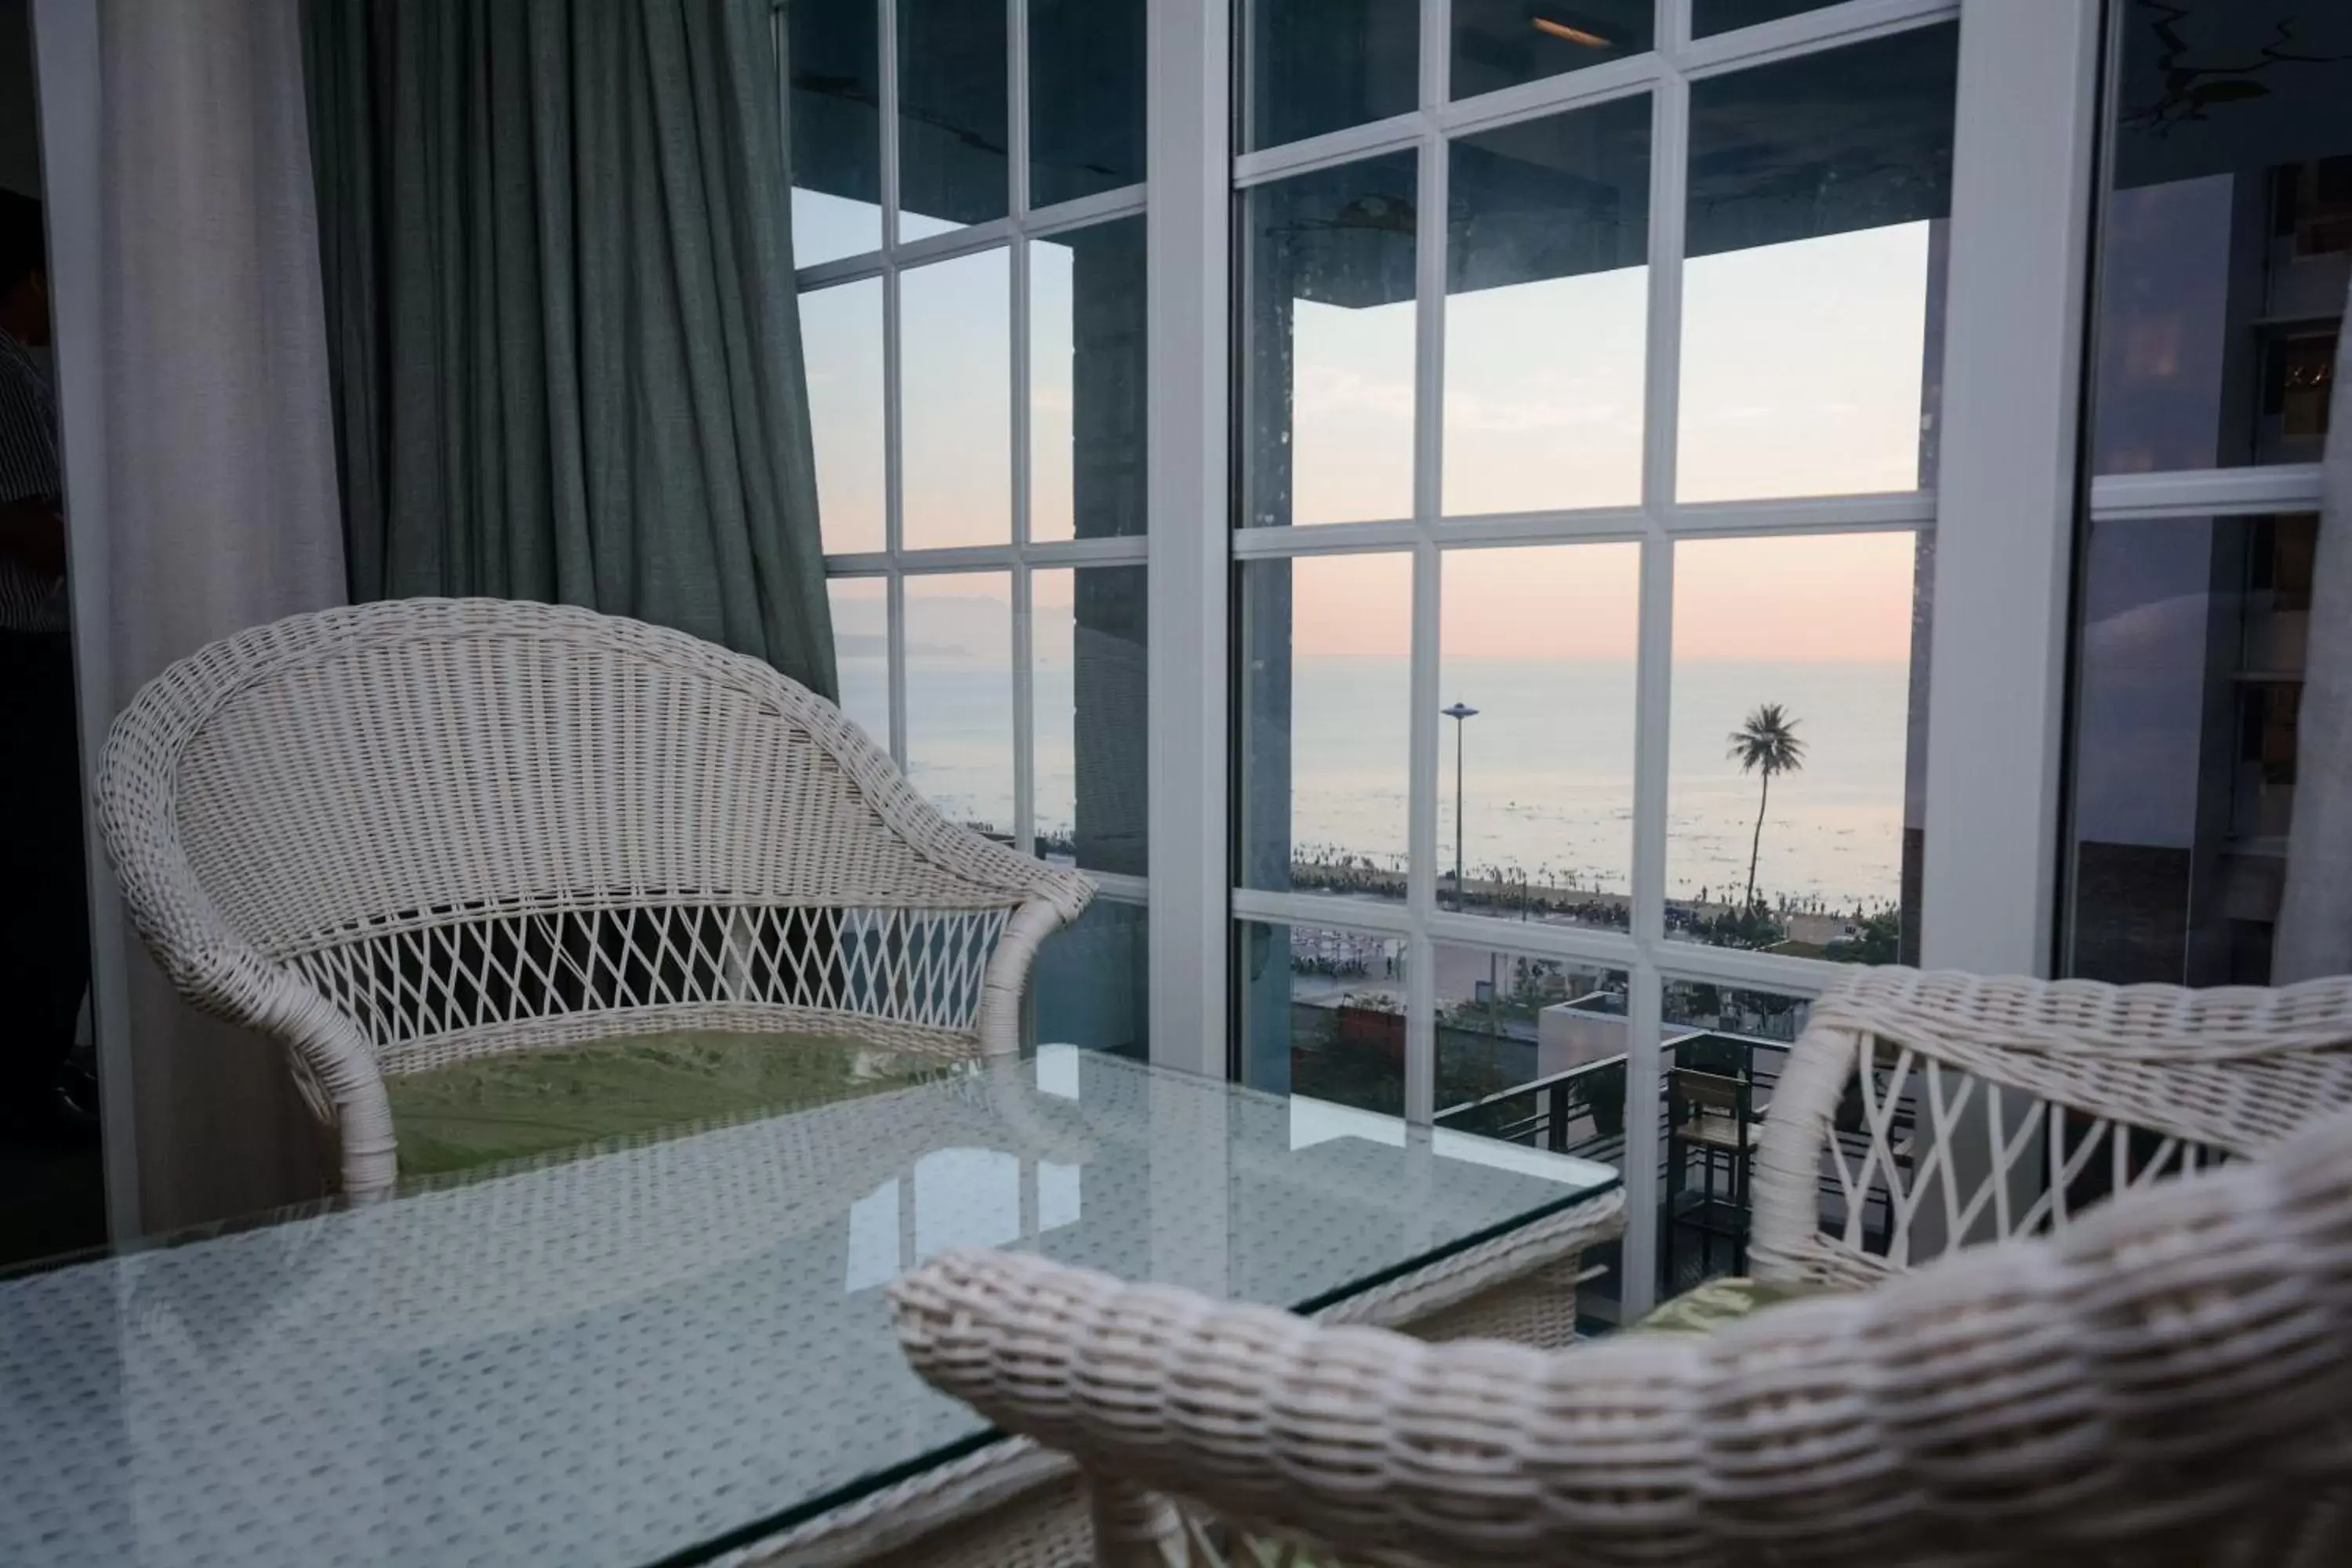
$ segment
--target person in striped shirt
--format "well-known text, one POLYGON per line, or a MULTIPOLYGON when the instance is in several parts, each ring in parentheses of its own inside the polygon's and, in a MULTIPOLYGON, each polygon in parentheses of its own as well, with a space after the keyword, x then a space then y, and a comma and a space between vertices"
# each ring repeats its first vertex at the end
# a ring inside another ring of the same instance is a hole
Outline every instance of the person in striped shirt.
POLYGON ((66 598, 66 542, 54 395, 34 352, 48 346, 50 324, 42 207, 34 198, 0 189, 0 1133, 48 1137, 76 1132, 83 1096, 68 1089, 66 1066, 88 977, 87 910, 74 682, 66 598))

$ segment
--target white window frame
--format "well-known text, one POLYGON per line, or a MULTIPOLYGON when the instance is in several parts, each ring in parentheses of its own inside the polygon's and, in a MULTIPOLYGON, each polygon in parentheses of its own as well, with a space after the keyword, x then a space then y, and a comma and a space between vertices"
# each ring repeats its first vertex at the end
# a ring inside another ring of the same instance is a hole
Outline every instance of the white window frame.
MULTIPOLYGON (((877 279, 882 288, 885 536, 881 551, 827 553, 827 579, 881 580, 886 585, 889 718, 887 748, 903 771, 908 762, 905 587, 908 578, 1004 572, 1010 580, 1013 721, 1013 843, 1034 846, 1035 823, 1034 693, 1032 583, 1035 571, 1146 563, 1150 547, 1147 536, 1040 541, 1031 539, 1030 268, 1032 242, 1147 211, 1147 185, 1135 184, 1037 209, 1030 205, 1028 0, 1008 0, 1008 216, 903 243, 900 238, 897 0, 870 0, 876 7, 880 70, 881 246, 877 250, 801 268, 794 276, 801 294, 877 279), (910 549, 904 543, 900 289, 908 268, 998 249, 1009 251, 1011 537, 1003 544, 910 549)), ((1149 898, 1146 878, 1087 870, 1101 894, 1114 901, 1140 904, 1149 898)), ((777 87, 788 104, 789 80, 777 87)))
MULTIPOLYGON (((1223 1071, 1231 1017, 1227 958, 1234 921, 1253 919, 1401 937, 1408 961, 1407 1119, 1426 1125, 1435 1080, 1433 949, 1438 942, 1605 965, 1630 975, 1628 1104, 1655 1102, 1661 1088, 1664 984, 1683 979, 1809 996, 1836 982, 1843 965, 1666 941, 1664 921, 1674 546, 1677 539, 1892 529, 1937 537, 1922 933, 1927 962, 2048 973, 2086 253, 2098 53, 2097 0, 1860 0, 1704 39, 1690 37, 1690 0, 1661 0, 1655 52, 1460 101, 1449 101, 1450 0, 1423 0, 1420 106, 1411 113, 1280 147, 1227 157, 1232 42, 1223 5, 1158 0, 1151 5, 1152 583, 1152 1047, 1156 1061, 1223 1071), (1940 491, 1692 505, 1674 500, 1688 82, 1955 18, 1961 22, 1940 491), (1643 502, 1639 508, 1438 521, 1447 138, 1641 92, 1653 94, 1653 184, 1643 502), (1632 920, 1629 933, 1506 921, 1440 910, 1436 897, 1439 545, 1632 539, 1642 545, 1632 920), (1392 521, 1233 531, 1229 489, 1231 366, 1228 225, 1237 188, 1404 148, 1419 155, 1415 518, 1392 521), (1230 889, 1228 604, 1232 562, 1404 549, 1414 558, 1408 897, 1399 904, 1230 889), (1994 853, 1973 840, 1981 824, 2013 835, 1994 853)), ((1657 1162, 1629 1159, 1623 1310, 1647 1306, 1656 1268, 1657 1162)))

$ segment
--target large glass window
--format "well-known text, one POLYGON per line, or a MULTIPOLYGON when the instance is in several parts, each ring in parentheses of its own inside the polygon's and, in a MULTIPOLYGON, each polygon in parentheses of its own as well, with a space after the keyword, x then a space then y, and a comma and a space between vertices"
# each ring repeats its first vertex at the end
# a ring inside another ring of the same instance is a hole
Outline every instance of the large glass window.
POLYGON ((1691 89, 1691 154, 1684 277, 1678 499, 1693 501, 1914 489, 1932 481, 1957 60, 1957 29, 1947 24, 1695 82, 1691 89))
POLYGON ((1140 1054, 1146 1047, 1147 741, 1144 82, 1141 0, 1032 1, 1024 12, 932 0, 788 6, 800 308, 843 707, 946 815, 992 838, 1095 877, 1097 904, 1039 953, 1034 1025, 1039 1039, 1140 1054), (883 167, 883 126, 894 127, 895 168, 883 167))
POLYGON ((2093 503, 2077 556, 2075 676, 2061 962, 2065 971, 2097 980, 2205 984, 2269 982, 2287 869, 2314 568, 2321 547, 2318 461, 2328 428, 2338 328, 2352 272, 2352 10, 2300 0, 2146 0, 2110 8, 2111 96, 2088 430, 2093 503))
POLYGON ((1640 546, 1620 542, 1454 549, 1442 559, 1439 691, 1447 703, 1436 776, 1440 907, 1622 931, 1628 928, 1632 879, 1640 546))
POLYGON ((1383 553, 1256 562, 1242 570, 1239 702, 1241 883, 1247 887, 1402 900, 1406 891, 1412 559, 1405 554, 1383 553))
POLYGON ((1244 271, 1241 306, 1249 331, 1243 391, 1244 521, 1265 527, 1408 518, 1412 515, 1414 474, 1416 182, 1413 158, 1392 154, 1267 184, 1248 192, 1239 219, 1244 271))
POLYGON ((1240 1069, 1254 1081, 1519 1142, 1627 1140, 1629 1084, 1659 1101, 1631 1115, 1643 1141, 1664 1105, 1670 983, 1717 999, 1763 980, 1801 1000, 1845 963, 1907 956, 1918 921, 1927 633, 1958 29, 1934 14, 1866 32, 1807 5, 1484 5, 1330 8, 1244 0, 1236 251, 1234 942, 1240 1069), (1451 38, 1447 100, 1409 117, 1413 39, 1451 38), (1678 15, 1711 35, 1695 75, 1657 37, 1678 15), (1322 56, 1299 45, 1308 21, 1328 25, 1322 56))
POLYGON ((1528 0, 1452 0, 1451 96, 1460 99, 1645 53, 1654 46, 1654 0, 1580 0, 1560 4, 1530 4, 1528 0))
POLYGON ((1420 7, 1415 0, 1242 0, 1235 100, 1241 110, 1244 149, 1268 147, 1410 111, 1417 104, 1420 7))
POLYGON ((876 250, 882 243, 879 17, 874 6, 796 5, 784 8, 788 27, 785 44, 790 79, 788 100, 793 186, 791 205, 794 261, 802 268, 876 250))
POLYGON ((1676 547, 1667 882, 1668 935, 1696 942, 1872 963, 1893 963, 1906 951, 1902 933, 1916 930, 1921 825, 1917 787, 1924 763, 1927 556, 1916 535, 1904 532, 1682 541, 1676 547))
POLYGON ((1651 113, 1650 99, 1640 96, 1457 140, 1450 145, 1443 508, 1449 516, 1639 505, 1642 492, 1651 113))
POLYGON ((2352 265, 2352 9, 2296 0, 2145 0, 2115 7, 2116 88, 2099 290, 2094 461, 2102 474, 2318 460, 2326 432, 2335 345, 2352 265))

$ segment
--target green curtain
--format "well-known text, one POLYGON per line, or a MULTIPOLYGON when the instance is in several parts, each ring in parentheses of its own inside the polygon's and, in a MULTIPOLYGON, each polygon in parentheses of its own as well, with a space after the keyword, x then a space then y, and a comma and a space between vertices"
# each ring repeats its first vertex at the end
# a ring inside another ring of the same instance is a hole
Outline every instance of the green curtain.
POLYGON ((789 234, 787 151, 770 0, 306 0, 304 49, 351 589, 354 600, 431 595, 481 595, 571 603, 668 625, 756 656, 830 698, 837 696, 789 234))

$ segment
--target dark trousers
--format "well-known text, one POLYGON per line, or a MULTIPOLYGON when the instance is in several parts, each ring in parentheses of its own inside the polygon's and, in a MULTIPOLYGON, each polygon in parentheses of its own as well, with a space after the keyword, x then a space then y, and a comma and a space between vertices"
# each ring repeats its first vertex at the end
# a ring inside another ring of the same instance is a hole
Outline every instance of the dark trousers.
POLYGON ((46 1119, 58 1072, 68 1052, 89 972, 81 784, 71 651, 68 634, 0 632, 0 1125, 37 1125, 46 1119))

